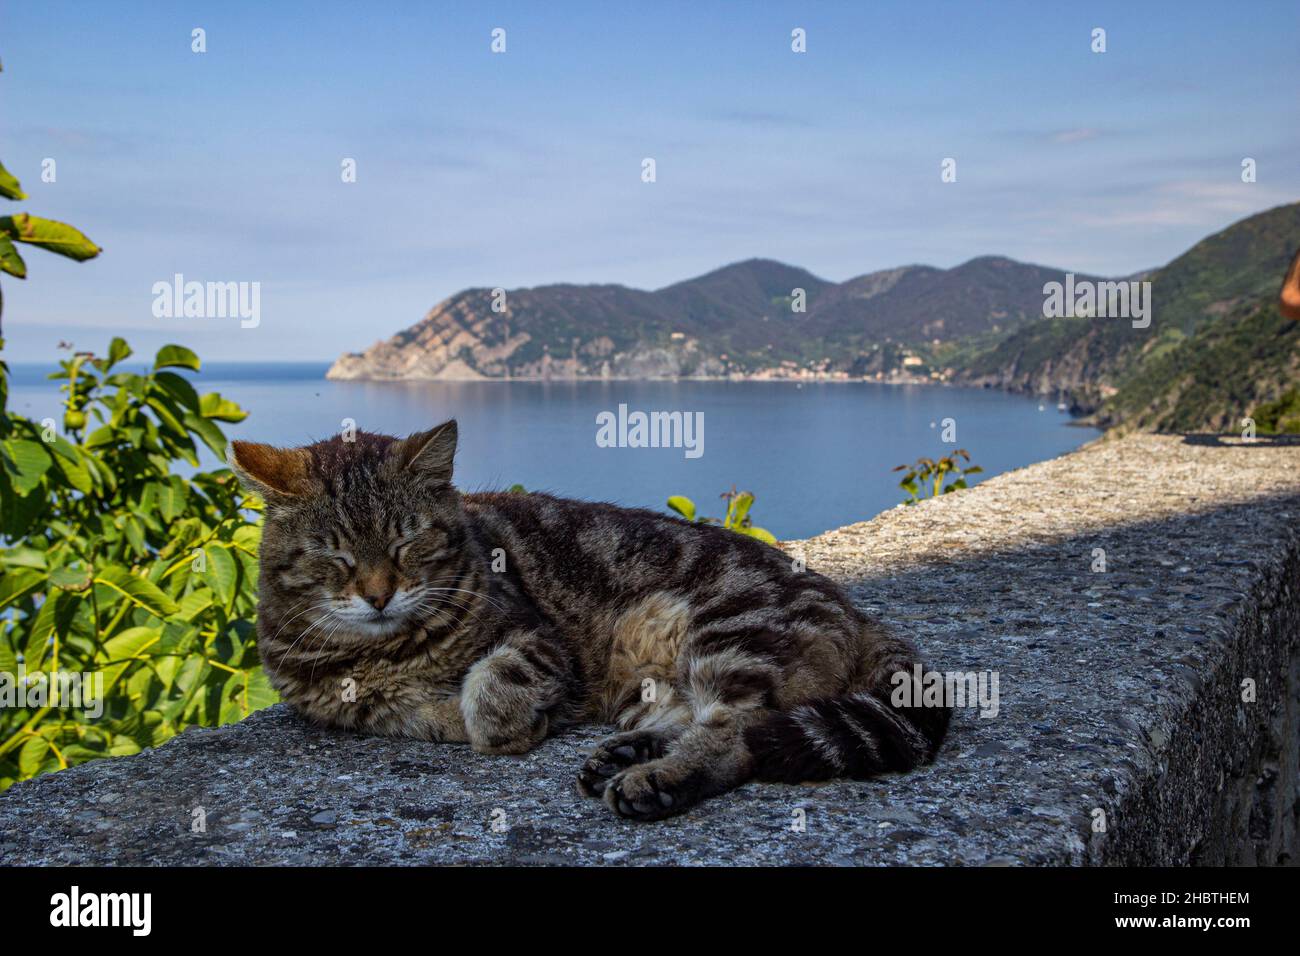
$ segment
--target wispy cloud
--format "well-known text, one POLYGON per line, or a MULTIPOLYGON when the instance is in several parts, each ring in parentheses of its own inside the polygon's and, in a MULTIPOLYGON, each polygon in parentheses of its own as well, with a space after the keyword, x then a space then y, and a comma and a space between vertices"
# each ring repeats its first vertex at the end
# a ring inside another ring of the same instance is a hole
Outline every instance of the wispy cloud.
POLYGON ((705 115, 710 121, 769 128, 807 128, 814 125, 808 118, 795 114, 765 110, 727 110, 711 112, 705 115))
POLYGON ((1050 141, 1055 144, 1069 144, 1081 142, 1097 138, 1101 134, 1097 128, 1074 128, 1054 132, 1050 137, 1050 141))
POLYGON ((1083 213, 1080 217, 1082 224, 1100 226, 1165 226, 1194 225, 1217 226, 1273 206, 1295 201, 1295 196, 1283 190, 1259 184, 1219 180, 1188 179, 1157 185, 1144 193, 1136 194, 1101 211, 1083 213))

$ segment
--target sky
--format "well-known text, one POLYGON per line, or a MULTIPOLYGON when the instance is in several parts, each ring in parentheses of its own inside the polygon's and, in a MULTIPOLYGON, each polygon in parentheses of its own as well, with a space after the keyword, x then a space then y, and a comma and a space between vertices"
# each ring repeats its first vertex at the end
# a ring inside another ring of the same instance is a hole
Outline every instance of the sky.
POLYGON ((7 359, 52 362, 59 339, 100 351, 115 333, 144 353, 175 340, 214 360, 329 360, 410 326, 439 301, 469 286, 512 288, 558 282, 613 282, 654 289, 748 257, 778 258, 834 281, 913 262, 949 267, 988 253, 1093 274, 1125 275, 1161 264, 1243 216, 1300 198, 1300 2, 838 3, 619 2, 483 3, 126 3, 0 0, 0 158, 30 195, 9 208, 76 224, 105 251, 86 264, 27 249, 28 280, 2 279, 7 359), (154 285, 180 273, 186 281, 259 283, 259 319, 156 317, 154 285), (1257 182, 1242 183, 1241 161, 1255 159, 1257 182), (943 159, 956 159, 956 182, 941 182, 943 159), (793 29, 806 30, 806 53, 791 51, 793 29), (1106 30, 1106 53, 1091 51, 1096 27, 1106 30), (505 30, 505 53, 492 53, 492 30, 505 30), (205 30, 206 53, 192 51, 194 28, 205 30), (655 182, 642 181, 643 159, 655 159, 655 182), (356 161, 356 182, 342 181, 345 159, 356 161), (44 160, 55 160, 55 182, 42 182, 44 160))

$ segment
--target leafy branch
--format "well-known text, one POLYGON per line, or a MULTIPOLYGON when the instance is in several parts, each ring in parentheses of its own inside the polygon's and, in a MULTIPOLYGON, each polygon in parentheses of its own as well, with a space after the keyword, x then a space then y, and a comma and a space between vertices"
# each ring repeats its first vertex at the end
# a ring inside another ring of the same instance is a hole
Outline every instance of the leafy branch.
POLYGON ((966 476, 980 473, 984 470, 978 466, 965 467, 962 462, 970 462, 970 454, 964 449, 958 449, 949 455, 936 460, 926 457, 919 458, 913 465, 898 465, 892 471, 906 471, 898 486, 909 495, 904 504, 912 505, 926 497, 934 497, 967 488, 966 476), (955 479, 948 483, 949 478, 955 479))
POLYGON ((753 525, 749 512, 756 497, 750 492, 737 492, 734 485, 731 490, 720 495, 723 500, 727 502, 725 515, 722 519, 702 517, 697 517, 697 508, 692 500, 684 496, 672 496, 667 501, 668 507, 689 521, 720 525, 725 528, 760 540, 773 545, 777 544, 777 539, 766 529, 753 525))
MULTIPOLYGON (((98 255, 102 250, 76 228, 67 224, 22 213, 9 216, 0 216, 0 271, 20 279, 26 279, 28 267, 19 252, 16 243, 32 245, 77 261, 88 260, 98 255)), ((13 201, 20 201, 28 198, 19 181, 0 162, 0 196, 13 201)), ((0 290, 0 317, 3 313, 3 294, 0 290)), ((0 325, 0 347, 4 343, 0 325)))

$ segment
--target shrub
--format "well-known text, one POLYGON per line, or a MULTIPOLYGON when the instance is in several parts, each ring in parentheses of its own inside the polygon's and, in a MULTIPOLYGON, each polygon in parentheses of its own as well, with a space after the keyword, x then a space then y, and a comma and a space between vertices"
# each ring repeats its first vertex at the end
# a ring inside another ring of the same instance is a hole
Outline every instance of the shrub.
POLYGON ((8 410, 8 368, 0 361, 0 708, 0 786, 98 757, 129 754, 160 743, 191 725, 214 725, 236 720, 276 700, 257 658, 253 628, 260 525, 251 520, 261 503, 243 494, 229 470, 198 471, 200 443, 224 460, 227 443, 219 423, 241 421, 247 413, 216 393, 201 395, 177 369, 199 370, 199 357, 179 345, 164 346, 146 375, 117 369, 132 353, 122 338, 113 339, 106 358, 75 352, 48 378, 61 381, 65 401, 62 428, 52 419, 36 422, 8 410), (84 675, 83 693, 99 700, 68 701, 69 675, 84 675), (173 470, 180 462, 188 465, 188 477, 173 470))

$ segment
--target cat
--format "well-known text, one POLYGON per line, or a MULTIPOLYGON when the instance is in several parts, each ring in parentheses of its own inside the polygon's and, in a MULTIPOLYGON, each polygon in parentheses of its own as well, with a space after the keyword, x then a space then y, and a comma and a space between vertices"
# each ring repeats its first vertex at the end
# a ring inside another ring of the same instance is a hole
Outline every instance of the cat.
POLYGON ((520 492, 461 494, 451 483, 458 434, 455 420, 402 439, 359 431, 295 449, 233 441, 228 461, 241 480, 264 499, 257 629, 260 655, 271 682, 293 709, 315 722, 375 734, 468 744, 485 754, 521 754, 558 728, 580 722, 614 724, 619 730, 596 747, 577 774, 577 788, 624 818, 661 819, 752 780, 798 782, 907 770, 934 759, 952 713, 947 706, 893 706, 890 695, 899 680, 914 680, 915 650, 858 611, 837 584, 802 567, 776 548, 734 531, 653 512, 520 492))

